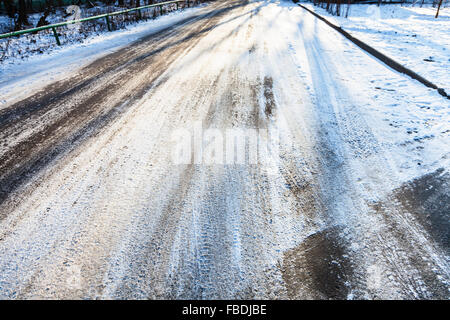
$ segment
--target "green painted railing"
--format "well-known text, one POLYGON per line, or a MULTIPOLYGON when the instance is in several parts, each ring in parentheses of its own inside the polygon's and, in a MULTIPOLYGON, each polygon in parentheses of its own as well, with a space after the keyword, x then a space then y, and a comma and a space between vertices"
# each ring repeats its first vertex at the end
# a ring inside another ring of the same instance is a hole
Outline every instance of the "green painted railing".
POLYGON ((179 3, 186 3, 189 8, 190 2, 194 2, 196 1, 182 0, 177 0, 175 1, 169 1, 157 3, 155 4, 142 6, 121 11, 118 11, 95 16, 93 16, 81 19, 63 22, 29 29, 21 30, 4 34, 0 34, 0 39, 17 36, 30 33, 33 33, 44 30, 52 29, 57 45, 61 45, 58 34, 56 28, 73 24, 105 18, 107 26, 109 31, 112 31, 111 25, 109 17, 123 14, 131 12, 137 11, 140 16, 140 10, 155 7, 159 7, 161 16, 163 12, 163 6, 166 5, 175 3, 177 5, 177 9, 179 9, 179 3))

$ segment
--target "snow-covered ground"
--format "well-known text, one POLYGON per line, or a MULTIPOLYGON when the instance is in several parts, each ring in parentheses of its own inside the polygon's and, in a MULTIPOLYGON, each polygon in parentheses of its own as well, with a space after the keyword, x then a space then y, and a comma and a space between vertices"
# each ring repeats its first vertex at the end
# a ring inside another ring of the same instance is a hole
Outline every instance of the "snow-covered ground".
MULTIPOLYGON (((101 57, 90 68, 66 70, 65 81, 56 81, 37 94, 17 92, 18 98, 9 98, 0 111, 0 175, 2 201, 0 205, 0 298, 183 298, 402 299, 425 298, 449 299, 450 275, 448 246, 439 231, 448 223, 449 186, 449 101, 420 83, 385 66, 306 11, 289 1, 225 0, 207 5, 196 19, 130 45, 124 46, 110 54, 98 53, 91 46, 76 47, 77 57, 101 57), (172 134, 179 129, 192 129, 192 124, 201 121, 205 129, 218 130, 256 128, 279 134, 279 153, 270 158, 275 170, 259 164, 174 164, 170 157, 175 145, 172 134)), ((17 86, 59 75, 59 69, 37 70, 32 76, 8 74, 36 64, 31 60, 5 74, 17 86)), ((62 49, 55 64, 71 52, 62 49)), ((106 38, 94 48, 109 47, 106 38)))
MULTIPOLYGON (((341 27, 357 38, 365 42, 439 86, 450 92, 450 7, 441 7, 439 17, 435 19, 436 10, 429 3, 420 8, 420 3, 413 6, 409 4, 402 5, 398 4, 381 5, 351 4, 348 18, 333 16, 324 9, 307 2, 302 2, 303 5, 327 18, 328 20, 341 27)), ((343 12, 347 11, 347 6, 343 5, 343 12)))

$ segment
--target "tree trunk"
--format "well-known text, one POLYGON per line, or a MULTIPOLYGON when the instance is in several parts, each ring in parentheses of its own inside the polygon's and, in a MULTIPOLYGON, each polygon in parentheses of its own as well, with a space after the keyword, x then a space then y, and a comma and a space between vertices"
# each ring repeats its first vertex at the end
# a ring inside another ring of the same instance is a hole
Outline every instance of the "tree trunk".
POLYGON ((49 12, 54 13, 55 13, 55 5, 53 0, 46 0, 46 6, 48 11, 49 9, 49 12))
POLYGON ((28 15, 29 14, 33 12, 33 7, 32 0, 26 0, 26 6, 28 15))
MULTIPOLYGON (((140 20, 141 16, 141 13, 139 9, 137 12, 136 10, 136 20, 140 20)), ((140 4, 140 0, 136 0, 136 5, 135 3, 136 8, 141 6, 140 4)))
POLYGON ((348 18, 350 7, 352 0, 348 0, 347 10, 346 11, 345 18, 348 18))
MULTIPOLYGON (((44 13, 42 17, 39 20, 36 26, 37 27, 39 27, 44 26, 49 24, 47 20, 46 20, 49 14, 50 14, 50 10, 52 9, 48 8, 47 8, 44 13)), ((36 31, 35 33, 37 33, 36 31)))
POLYGON ((438 18, 440 8, 442 4, 443 0, 440 0, 438 6, 435 18, 438 18))
POLYGON ((14 5, 12 0, 3 0, 7 14, 10 18, 14 18, 15 13, 16 9, 14 5))
POLYGON ((28 25, 29 24, 28 20, 26 4, 25 0, 19 0, 18 17, 17 21, 16 22, 16 30, 21 30, 24 25, 28 25))

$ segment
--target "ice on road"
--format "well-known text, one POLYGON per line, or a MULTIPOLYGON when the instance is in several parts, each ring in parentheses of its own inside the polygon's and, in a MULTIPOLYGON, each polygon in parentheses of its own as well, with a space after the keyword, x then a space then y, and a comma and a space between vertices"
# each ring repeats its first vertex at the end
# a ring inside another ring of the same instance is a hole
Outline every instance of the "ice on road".
POLYGON ((144 37, 96 60, 61 80, 0 106, 0 298, 206 299, 227 298, 266 299, 384 299, 449 298, 449 181, 449 101, 405 75, 398 74, 367 54, 301 8, 288 1, 260 1, 232 0, 212 2, 166 29, 144 37), (199 124, 220 133, 230 129, 258 129, 278 136, 279 153, 264 164, 177 164, 173 162, 174 132, 199 124))

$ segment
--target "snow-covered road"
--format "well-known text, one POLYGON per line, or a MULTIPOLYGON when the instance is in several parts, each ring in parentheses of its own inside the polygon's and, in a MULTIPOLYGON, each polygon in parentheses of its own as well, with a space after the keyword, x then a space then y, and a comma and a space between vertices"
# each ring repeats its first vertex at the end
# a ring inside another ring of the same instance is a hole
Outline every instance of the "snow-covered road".
POLYGON ((393 71, 352 44, 323 23, 289 1, 226 0, 214 2, 159 33, 142 38, 99 59, 47 87, 0 106, 0 298, 275 298, 361 299, 368 298, 449 298, 449 214, 450 210, 449 137, 449 102, 435 91, 393 71), (181 129, 190 130, 200 122, 204 130, 214 128, 219 135, 229 129, 259 129, 279 137, 279 153, 259 164, 177 164, 173 162, 174 133, 181 129))

